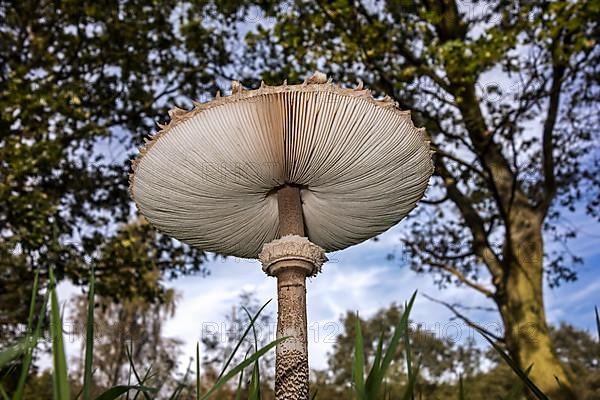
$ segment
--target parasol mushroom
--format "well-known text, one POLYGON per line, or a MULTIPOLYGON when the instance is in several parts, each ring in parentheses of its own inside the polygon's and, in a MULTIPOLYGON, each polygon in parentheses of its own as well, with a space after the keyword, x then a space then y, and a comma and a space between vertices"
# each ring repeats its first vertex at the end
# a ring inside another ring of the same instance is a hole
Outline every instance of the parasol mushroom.
POLYGON ((171 121, 147 142, 134 162, 130 183, 130 191, 141 213, 159 230, 190 245, 225 255, 260 259, 266 273, 277 278, 278 302, 277 337, 289 336, 276 349, 276 399, 308 399, 308 373, 306 301, 306 277, 317 275, 326 259, 325 252, 343 249, 371 238, 395 225, 413 209, 424 193, 433 169, 429 145, 423 128, 415 128, 407 111, 401 111, 390 97, 377 101, 360 83, 354 90, 331 84, 324 74, 317 72, 300 85, 262 86, 255 90, 245 90, 238 81, 232 84, 232 96, 220 97, 205 103, 195 103, 191 111, 176 109, 169 111, 171 121))

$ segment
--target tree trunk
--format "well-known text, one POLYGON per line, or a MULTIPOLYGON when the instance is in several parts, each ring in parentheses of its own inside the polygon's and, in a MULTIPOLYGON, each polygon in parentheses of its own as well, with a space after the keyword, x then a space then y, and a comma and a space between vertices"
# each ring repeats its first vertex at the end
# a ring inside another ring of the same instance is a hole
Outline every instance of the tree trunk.
MULTIPOLYGON (((504 324, 507 347, 510 354, 524 371, 532 365, 529 377, 543 392, 553 399, 575 399, 570 380, 553 349, 544 309, 543 290, 543 242, 540 228, 530 226, 530 222, 525 222, 520 231, 512 233, 512 249, 506 260, 508 263, 497 302, 504 324)), ((521 219, 521 221, 531 221, 531 219, 521 219)))

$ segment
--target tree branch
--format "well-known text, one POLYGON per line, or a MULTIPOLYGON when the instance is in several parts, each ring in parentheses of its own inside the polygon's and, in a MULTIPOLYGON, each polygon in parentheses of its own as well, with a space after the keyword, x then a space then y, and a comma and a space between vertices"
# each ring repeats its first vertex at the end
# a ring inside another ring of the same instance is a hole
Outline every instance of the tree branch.
POLYGON ((473 328, 481 331, 495 340, 501 343, 505 344, 505 339, 494 334, 475 323, 469 319, 463 314, 459 312, 456 308, 456 306, 446 302, 434 298, 426 294, 422 294, 425 298, 431 301, 442 305, 449 309, 456 317, 462 320, 469 326, 473 328))
POLYGON ((539 206, 539 210, 543 219, 546 214, 557 192, 557 187, 554 169, 554 163, 553 152, 554 148, 553 139, 553 133, 557 118, 560 104, 560 100, 562 81, 566 70, 565 66, 557 62, 553 66, 553 73, 548 110, 544 123, 542 136, 542 140, 544 184, 545 190, 544 197, 539 206))
POLYGON ((423 260, 429 265, 435 268, 440 269, 449 273, 456 277, 459 281, 476 290, 491 299, 494 299, 495 293, 492 291, 481 285, 476 283, 469 279, 461 272, 457 269, 447 264, 434 261, 430 259, 423 260))
MULTIPOLYGON (((444 90, 450 93, 450 84, 431 69, 427 63, 416 56, 405 46, 399 43, 398 47, 399 53, 407 62, 415 67, 417 71, 430 78, 444 90)), ((353 39, 368 37, 361 32, 362 26, 359 21, 353 21, 359 23, 352 26, 347 23, 350 21, 342 21, 333 14, 327 7, 328 2, 317 1, 317 5, 329 20, 332 23, 339 29, 348 34, 353 39)), ((354 41, 362 52, 365 59, 375 69, 380 70, 375 62, 369 57, 362 44, 357 41, 354 41)), ((364 7, 354 7, 355 11, 359 11, 364 18, 372 24, 373 16, 369 14, 364 7)))
POLYGON ((421 203, 431 205, 438 205, 443 203, 449 200, 449 199, 448 195, 446 195, 440 199, 434 200, 421 199, 420 202, 421 203))
POLYGON ((473 237, 473 247, 476 255, 480 257, 485 263, 493 276, 495 282, 499 282, 503 274, 503 269, 499 258, 494 252, 489 244, 484 222, 479 214, 474 208, 471 200, 461 192, 457 185, 457 181, 448 170, 441 158, 436 156, 435 159, 436 172, 444 181, 447 190, 447 194, 458 208, 473 237))
POLYGON ((477 168, 471 163, 469 163, 447 152, 440 149, 437 145, 435 148, 436 154, 443 156, 443 157, 451 160, 473 172, 478 175, 484 179, 488 179, 487 175, 482 171, 477 168))

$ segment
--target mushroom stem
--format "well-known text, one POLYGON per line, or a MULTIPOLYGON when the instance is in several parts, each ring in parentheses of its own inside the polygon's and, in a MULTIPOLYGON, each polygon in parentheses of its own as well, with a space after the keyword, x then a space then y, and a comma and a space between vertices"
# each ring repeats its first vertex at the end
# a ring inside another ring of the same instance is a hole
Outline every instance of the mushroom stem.
POLYGON ((277 400, 308 400, 309 387, 308 382, 309 373, 308 366, 307 341, 306 290, 306 277, 316 275, 321 269, 322 264, 327 261, 324 250, 304 237, 297 235, 286 235, 263 246, 259 258, 267 275, 277 277, 278 297, 278 315, 277 338, 286 337, 276 348, 276 368, 275 391, 277 400))
POLYGON ((304 228, 299 187, 285 185, 278 190, 279 226, 281 237, 263 245, 259 258, 267 275, 277 277, 278 306, 277 338, 287 338, 276 346, 275 396, 277 400, 307 400, 309 395, 309 376, 307 342, 306 283, 306 277, 316 275, 321 269, 322 264, 327 261, 324 250, 304 237, 304 228))
POLYGON ((277 337, 289 337, 277 346, 276 353, 276 363, 275 392, 277 400, 307 400, 309 395, 309 371, 308 362, 307 339, 306 290, 306 270, 302 268, 296 268, 291 265, 281 269, 277 275, 278 305, 277 337))
MULTIPOLYGON (((276 371, 275 384, 276 400, 308 399, 309 391, 309 379, 307 339, 306 290, 306 275, 312 273, 312 266, 307 266, 305 261, 294 262, 290 260, 284 268, 273 269, 277 276, 278 306, 277 338, 284 337, 289 337, 277 346, 276 353, 276 371)), ((280 236, 293 235, 304 236, 304 227, 300 194, 300 188, 293 186, 285 185, 277 191, 278 203, 280 236)))
POLYGON ((285 185, 277 190, 280 236, 292 235, 305 236, 304 231, 304 224, 302 212, 302 207, 299 187, 295 186, 285 185))

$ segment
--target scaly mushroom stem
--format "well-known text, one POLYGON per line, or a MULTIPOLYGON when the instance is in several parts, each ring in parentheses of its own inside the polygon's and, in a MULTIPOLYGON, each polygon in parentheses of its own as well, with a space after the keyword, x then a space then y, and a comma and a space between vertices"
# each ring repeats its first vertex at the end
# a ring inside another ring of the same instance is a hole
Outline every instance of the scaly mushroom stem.
POLYGON ((284 186, 278 190, 279 223, 281 238, 265 245, 259 257, 263 265, 263 269, 268 275, 277 277, 278 299, 278 313, 277 338, 289 337, 277 346, 276 357, 275 391, 277 400, 307 400, 309 395, 309 374, 307 345, 306 276, 316 275, 326 258, 322 249, 305 238, 299 188, 291 186, 284 186))
POLYGON ((291 263, 277 272, 278 308, 277 337, 289 337, 277 346, 276 353, 276 363, 275 392, 277 400, 304 400, 309 398, 309 373, 307 343, 306 287, 306 269, 296 267, 291 263))
MULTIPOLYGON (((289 336, 289 338, 279 345, 276 350, 276 372, 275 383, 276 399, 308 399, 309 391, 309 375, 307 341, 306 290, 306 269, 300 268, 291 265, 280 269, 277 275, 278 309, 277 338, 289 336)), ((287 185, 277 190, 280 236, 291 235, 304 236, 304 228, 300 192, 299 188, 287 185)))

